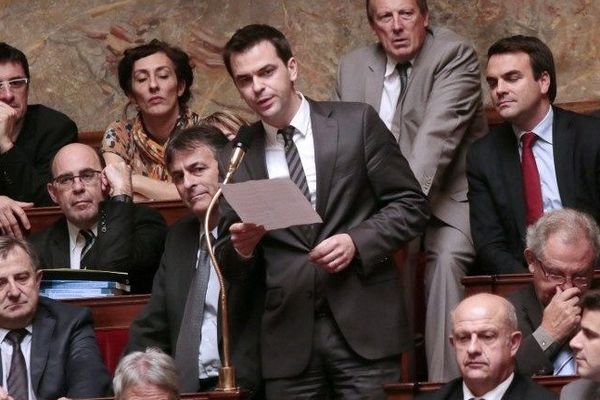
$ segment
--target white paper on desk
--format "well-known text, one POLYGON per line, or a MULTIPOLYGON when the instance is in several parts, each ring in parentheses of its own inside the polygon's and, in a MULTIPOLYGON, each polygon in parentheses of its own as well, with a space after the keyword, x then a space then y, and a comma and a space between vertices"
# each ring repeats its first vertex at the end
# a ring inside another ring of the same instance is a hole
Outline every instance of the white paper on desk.
POLYGON ((243 222, 262 225, 268 230, 280 229, 296 225, 313 224, 322 222, 321 218, 295 184, 288 178, 274 178, 262 180, 253 180, 240 183, 221 185, 223 193, 230 206, 234 209, 243 222))

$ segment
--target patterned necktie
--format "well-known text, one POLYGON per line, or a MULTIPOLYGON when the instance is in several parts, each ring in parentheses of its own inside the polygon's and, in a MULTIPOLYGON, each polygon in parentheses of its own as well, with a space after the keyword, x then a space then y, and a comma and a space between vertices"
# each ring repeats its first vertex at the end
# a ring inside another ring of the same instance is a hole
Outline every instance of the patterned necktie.
POLYGON ((534 132, 527 132, 522 137, 522 164, 523 190, 525 199, 526 213, 526 221, 528 226, 536 222, 543 214, 543 205, 541 188, 540 177, 532 148, 538 137, 534 132))
POLYGON ((196 268, 188 292, 182 320, 176 346, 175 359, 175 363, 178 369, 180 376, 181 392, 194 392, 198 390, 199 368, 199 352, 201 336, 201 331, 204 312, 204 302, 205 298, 211 271, 211 266, 209 254, 204 241, 202 239, 196 268))
POLYGON ((399 63, 395 66, 399 74, 401 86, 400 91, 398 104, 400 104, 400 100, 403 96, 406 90, 408 81, 408 69, 411 65, 411 64, 407 62, 405 63, 399 63))
POLYGON ((8 394, 16 400, 28 400, 28 383, 26 363, 20 346, 23 339, 27 334, 26 329, 18 329, 16 330, 11 330, 6 337, 12 346, 13 350, 11 360, 11 364, 7 380, 8 394))
POLYGON ((310 202, 311 200, 310 192, 302 164, 297 148, 293 140, 293 135, 296 129, 292 126, 288 126, 277 131, 278 135, 282 135, 284 142, 284 147, 285 155, 289 170, 290 178, 297 186, 304 195, 310 202))
POLYGON ((94 243, 95 241, 95 236, 92 230, 80 230, 80 234, 82 235, 85 240, 85 243, 83 249, 82 248, 80 259, 83 259, 86 254, 90 249, 94 243))

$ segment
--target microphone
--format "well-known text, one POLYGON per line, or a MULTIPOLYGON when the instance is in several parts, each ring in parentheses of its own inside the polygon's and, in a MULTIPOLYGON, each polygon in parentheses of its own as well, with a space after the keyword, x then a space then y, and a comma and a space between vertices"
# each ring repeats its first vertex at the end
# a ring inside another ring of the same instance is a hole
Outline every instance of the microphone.
POLYGON ((253 138, 252 129, 248 125, 244 125, 240 127, 237 135, 234 140, 234 145, 233 145, 235 149, 231 158, 229 164, 225 180, 223 181, 227 182, 232 174, 236 171, 240 164, 246 152, 249 148, 253 138))

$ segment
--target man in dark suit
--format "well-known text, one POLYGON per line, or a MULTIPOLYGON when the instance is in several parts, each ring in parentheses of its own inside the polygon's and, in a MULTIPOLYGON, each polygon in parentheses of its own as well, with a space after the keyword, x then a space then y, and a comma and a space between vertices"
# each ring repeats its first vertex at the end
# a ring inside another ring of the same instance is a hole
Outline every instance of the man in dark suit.
POLYGON ((15 400, 38 399, 57 399, 61 397, 78 398, 105 397, 110 387, 110 377, 103 363, 94 334, 92 318, 89 310, 72 305, 65 304, 41 297, 38 294, 42 273, 38 270, 37 259, 33 251, 26 242, 3 235, 0 239, 0 289, 2 293, 0 297, 0 343, 2 388, 15 400))
POLYGON ((489 48, 486 76, 493 105, 506 122, 488 135, 474 143, 468 154, 467 165, 471 226, 479 264, 485 273, 495 274, 527 272, 523 253, 526 227, 545 212, 562 207, 569 207, 589 213, 598 221, 600 217, 600 145, 600 120, 562 110, 551 105, 556 95, 556 78, 552 53, 546 45, 535 37, 515 36, 499 40, 489 48))
MULTIPOLYGON (((341 59, 338 70, 335 96, 337 100, 366 102, 374 107, 397 139, 402 153, 407 159, 423 191, 430 201, 432 217, 422 238, 411 244, 407 264, 402 269, 406 289, 415 288, 418 253, 422 244, 426 255, 425 288, 427 307, 425 331, 425 340, 429 380, 444 381, 458 376, 459 370, 455 363, 453 352, 446 339, 451 329, 450 312, 462 298, 464 290, 460 279, 468 273, 475 256, 469 223, 469 205, 467 201, 466 158, 467 148, 475 139, 484 135, 488 130, 483 111, 479 60, 471 42, 446 28, 430 26, 427 0, 366 0, 368 22, 379 41, 354 50, 341 59)), ((407 305, 413 305, 415 294, 419 289, 405 290, 407 305)))
POLYGON ((577 373, 582 377, 562 388, 560 400, 600 400, 600 291, 596 290, 591 290, 582 296, 581 304, 582 310, 581 326, 577 334, 571 339, 570 344, 577 361, 577 373))
POLYGON ((98 269, 111 271, 128 272, 133 292, 146 294, 150 291, 154 275, 157 269, 166 233, 166 225, 160 213, 155 209, 132 203, 131 171, 125 163, 107 165, 103 170, 101 160, 94 149, 84 144, 74 143, 62 148, 56 155, 52 164, 53 180, 47 184, 47 189, 53 199, 60 207, 65 216, 52 225, 29 238, 40 258, 42 268, 98 269))
POLYGON ((507 400, 549 400, 558 398, 555 394, 514 371, 515 363, 515 356, 521 342, 522 335, 517 326, 517 319, 514 308, 510 302, 499 296, 490 294, 477 294, 462 301, 452 313, 453 328, 450 341, 455 350, 456 357, 462 377, 451 381, 435 392, 420 396, 419 399, 426 400, 500 399, 507 400))
POLYGON ((510 300, 516 308, 520 329, 525 337, 517 355, 517 369, 526 376, 539 375, 575 375, 575 361, 567 343, 578 328, 581 316, 579 301, 582 295, 591 286, 594 268, 600 254, 600 231, 595 221, 589 215, 570 209, 559 209, 545 214, 533 225, 528 228, 525 255, 529 269, 533 276, 533 283, 511 295, 510 300))
MULTIPOLYGON (((215 269, 205 258, 206 252, 203 225, 208 204, 218 188, 218 164, 216 158, 217 151, 228 143, 227 138, 216 128, 203 125, 182 131, 171 138, 165 152, 165 161, 174 183, 184 203, 192 214, 176 222, 169 230, 159 268, 154 280, 150 301, 139 316, 131 325, 129 343, 125 352, 143 350, 148 347, 157 347, 174 357, 180 374, 182 393, 210 390, 216 388, 218 371, 220 367, 217 326, 219 289, 215 269), (190 302, 198 300, 196 309, 190 302)), ((241 308, 232 317, 230 325, 233 361, 241 386, 253 392, 259 389, 259 373, 257 346, 258 326, 246 328, 246 321, 254 319, 257 324, 256 307, 251 306, 255 300, 251 297, 239 301, 241 308)), ((214 212, 209 222, 209 227, 215 237, 219 213, 214 212)), ((245 288, 231 293, 231 287, 229 304, 236 305, 245 288)))
POLYGON ((425 197, 391 134, 370 106, 358 103, 316 102, 308 99, 294 89, 298 66, 285 36, 273 27, 265 25, 250 25, 238 30, 226 45, 224 55, 225 64, 242 98, 262 119, 251 126, 253 142, 233 179, 237 182, 278 177, 290 177, 324 221, 320 225, 295 227, 267 232, 262 226, 239 222, 238 216, 225 204, 223 218, 223 233, 229 234, 220 250, 221 262, 232 281, 265 271, 267 288, 261 332, 262 369, 268 398, 279 399, 301 396, 318 398, 383 397, 382 384, 399 379, 399 354, 411 347, 398 275, 391 258, 393 252, 421 233, 427 221, 428 211, 425 197))
POLYGON ((45 206, 53 204, 46 190, 46 184, 50 178, 50 163, 56 152, 64 145, 75 141, 77 137, 77 128, 74 122, 61 113, 41 105, 28 105, 28 92, 30 79, 28 61, 21 51, 0 41, 0 228, 4 234, 8 234, 22 238, 24 230, 30 229, 30 225, 24 210, 33 206, 45 206))

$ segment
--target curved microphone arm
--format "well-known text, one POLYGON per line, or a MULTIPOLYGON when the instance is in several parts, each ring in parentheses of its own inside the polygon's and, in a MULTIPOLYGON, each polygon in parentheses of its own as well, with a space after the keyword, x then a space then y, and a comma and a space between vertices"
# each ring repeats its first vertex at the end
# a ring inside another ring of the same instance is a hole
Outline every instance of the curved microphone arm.
MULTIPOLYGON (((224 281, 222 273, 214 252, 214 248, 210 238, 210 227, 209 222, 213 209, 222 193, 222 189, 220 187, 211 200, 206 212, 204 222, 204 234, 209 254, 218 278, 220 289, 220 300, 221 322, 222 339, 223 347, 222 366, 219 372, 219 382, 218 389, 225 391, 233 391, 237 389, 236 384, 235 370, 231 363, 229 321, 227 304, 228 304, 224 281)), ((230 163, 229 169, 222 184, 227 184, 240 163, 244 153, 241 153, 234 162, 230 163)))

